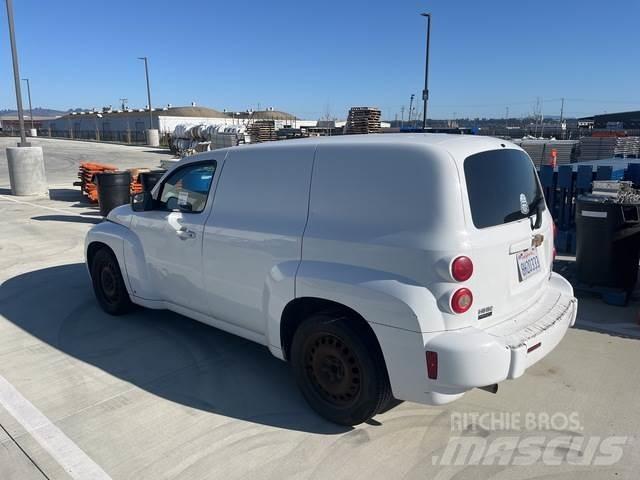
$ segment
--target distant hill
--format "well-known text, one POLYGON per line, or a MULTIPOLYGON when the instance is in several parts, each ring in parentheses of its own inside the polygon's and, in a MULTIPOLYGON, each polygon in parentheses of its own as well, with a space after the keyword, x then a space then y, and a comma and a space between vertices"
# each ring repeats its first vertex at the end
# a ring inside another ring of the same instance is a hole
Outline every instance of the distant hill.
MULTIPOLYGON (((51 109, 37 107, 33 109, 33 113, 34 117, 41 116, 45 117, 50 116, 57 116, 64 115, 68 111, 63 111, 51 109)), ((9 109, 0 110, 0 116, 9 115, 17 115, 17 110, 9 109)), ((24 107, 24 112, 28 114, 28 106, 24 107)))

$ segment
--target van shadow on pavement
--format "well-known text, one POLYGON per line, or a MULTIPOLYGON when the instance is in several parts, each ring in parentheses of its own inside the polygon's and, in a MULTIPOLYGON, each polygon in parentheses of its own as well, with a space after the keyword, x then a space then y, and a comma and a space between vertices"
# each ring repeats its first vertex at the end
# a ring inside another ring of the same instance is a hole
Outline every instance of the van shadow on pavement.
POLYGON ((153 394, 186 406, 226 416, 287 429, 326 434, 342 433, 350 429, 326 422, 312 411, 299 392, 287 364, 273 357, 265 347, 171 312, 141 309, 122 317, 112 317, 101 311, 94 298, 85 266, 79 263, 46 268, 17 276, 0 285, 0 315, 25 331, 61 351, 153 394))

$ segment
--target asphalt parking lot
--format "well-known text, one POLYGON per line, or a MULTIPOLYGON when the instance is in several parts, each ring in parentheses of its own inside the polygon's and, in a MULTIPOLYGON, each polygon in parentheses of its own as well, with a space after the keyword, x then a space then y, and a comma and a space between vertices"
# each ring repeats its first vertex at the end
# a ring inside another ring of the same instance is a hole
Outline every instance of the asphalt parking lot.
POLYGON ((77 188, 72 186, 80 160, 91 160, 126 167, 156 167, 165 153, 156 149, 45 139, 33 142, 43 146, 51 198, 11 197, 4 150, 17 140, 0 137, 0 479, 81 478, 142 479, 178 478, 219 479, 421 479, 636 478, 640 457, 640 367, 640 330, 637 300, 626 307, 609 307, 596 298, 580 298, 578 321, 557 349, 517 380, 501 384, 497 396, 478 390, 443 408, 405 403, 356 428, 341 428, 323 421, 306 406, 285 363, 273 358, 266 348, 172 313, 140 310, 123 318, 105 315, 95 302, 83 261, 84 234, 100 217, 95 206, 84 203, 77 188), (483 447, 480 458, 451 457, 452 447, 463 438, 483 447), (530 462, 521 460, 527 450, 530 462))

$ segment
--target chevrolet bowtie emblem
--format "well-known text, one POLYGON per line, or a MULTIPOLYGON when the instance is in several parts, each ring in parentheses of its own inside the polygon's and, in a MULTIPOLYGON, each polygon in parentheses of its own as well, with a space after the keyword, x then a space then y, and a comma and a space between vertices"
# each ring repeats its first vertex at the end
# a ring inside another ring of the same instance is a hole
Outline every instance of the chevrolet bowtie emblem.
POLYGON ((533 247, 537 247, 541 246, 544 240, 544 236, 541 234, 535 234, 532 238, 531 246, 533 247))

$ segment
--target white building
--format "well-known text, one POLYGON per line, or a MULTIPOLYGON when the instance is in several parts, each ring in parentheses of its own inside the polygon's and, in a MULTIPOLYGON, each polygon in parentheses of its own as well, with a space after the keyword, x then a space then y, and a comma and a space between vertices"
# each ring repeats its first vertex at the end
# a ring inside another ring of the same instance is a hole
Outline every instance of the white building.
POLYGON ((251 123, 258 120, 273 120, 276 130, 288 126, 295 128, 306 126, 316 126, 316 120, 310 121, 301 120, 293 115, 271 109, 263 111, 235 112, 222 112, 210 108, 194 106, 185 107, 168 107, 152 110, 150 119, 149 111, 144 109, 110 110, 83 112, 73 112, 63 116, 43 122, 42 127, 46 131, 50 129, 51 136, 58 137, 98 139, 109 141, 118 141, 136 143, 145 142, 145 130, 151 127, 159 130, 161 137, 169 135, 179 124, 235 125, 251 123))

